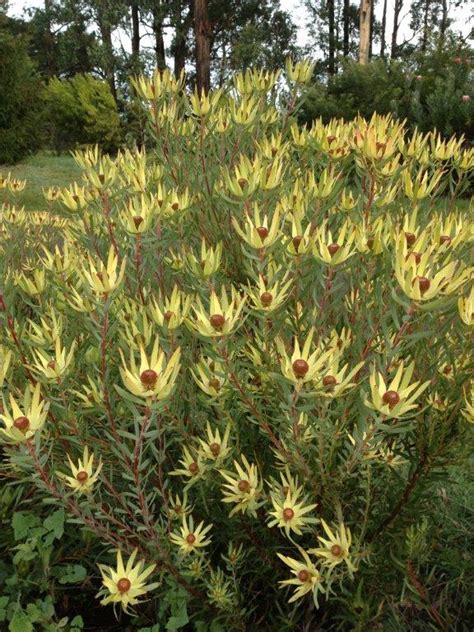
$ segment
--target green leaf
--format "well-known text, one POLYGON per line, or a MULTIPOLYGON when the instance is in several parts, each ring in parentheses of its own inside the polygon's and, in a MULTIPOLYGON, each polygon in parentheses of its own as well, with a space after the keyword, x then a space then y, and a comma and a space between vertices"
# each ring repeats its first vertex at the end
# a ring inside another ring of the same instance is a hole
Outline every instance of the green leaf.
POLYGON ((55 538, 60 539, 64 532, 64 528, 65 514, 64 509, 61 508, 53 513, 44 521, 44 525, 49 531, 53 532, 55 538))
POLYGON ((185 598, 181 598, 172 602, 171 607, 172 615, 169 619, 166 625, 166 630, 170 632, 174 632, 185 626, 189 621, 187 610, 187 604, 185 598))
POLYGON ((73 618, 73 619, 70 624, 70 632, 79 632, 83 629, 84 623, 82 617, 83 616, 78 615, 73 618))
POLYGON ((1 622, 5 621, 6 617, 6 605, 7 607, 9 601, 9 597, 7 596, 2 596, 4 597, 0 597, 0 622, 1 622))
POLYGON ((9 632, 33 632, 33 626, 29 618, 26 613, 22 610, 18 609, 14 614, 9 625, 9 632))
POLYGON ((62 584, 77 583, 83 581, 87 575, 87 570, 81 565, 75 564, 64 567, 59 569, 59 583, 62 584))
POLYGON ((27 536, 30 529, 39 525, 40 521, 38 517, 31 513, 27 512, 15 512, 13 516, 12 522, 12 526, 14 531, 14 536, 15 540, 19 540, 23 539, 27 536))

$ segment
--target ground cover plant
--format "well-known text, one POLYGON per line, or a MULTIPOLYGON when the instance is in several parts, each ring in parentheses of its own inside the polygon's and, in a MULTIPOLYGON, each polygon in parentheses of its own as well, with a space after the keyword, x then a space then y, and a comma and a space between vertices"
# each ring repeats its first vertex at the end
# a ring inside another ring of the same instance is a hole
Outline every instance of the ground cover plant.
POLYGON ((14 201, 26 183, 5 172, 1 178, 0 386, 4 533, 0 544, 12 563, 0 566, 5 587, 0 613, 13 629, 64 629, 221 630, 468 629, 471 614, 468 502, 452 481, 467 476, 474 409, 469 384, 474 298, 469 253, 472 231, 467 202, 460 203, 473 175, 474 150, 464 148, 463 138, 441 139, 436 132, 407 134, 402 123, 387 116, 298 126, 295 105, 313 70, 310 62, 288 63, 285 73, 250 71, 235 76, 230 90, 190 95, 168 71, 135 79, 134 88, 148 114, 148 148, 106 156, 95 147, 74 154, 83 176, 74 185, 45 189, 45 212, 28 212, 14 201), (440 518, 453 505, 452 529, 440 518))

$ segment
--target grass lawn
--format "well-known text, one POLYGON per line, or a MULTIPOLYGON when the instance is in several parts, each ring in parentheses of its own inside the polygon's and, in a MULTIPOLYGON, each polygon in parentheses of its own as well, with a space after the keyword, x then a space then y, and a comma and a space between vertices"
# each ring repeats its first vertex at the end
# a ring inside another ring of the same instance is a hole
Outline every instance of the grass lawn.
POLYGON ((15 205, 19 207, 24 206, 26 210, 38 211, 46 209, 46 204, 42 189, 52 186, 66 186, 80 177, 81 172, 71 155, 57 155, 44 152, 36 154, 13 166, 5 165, 0 165, 0 174, 5 176, 9 173, 15 178, 22 180, 26 178, 27 184, 23 191, 15 195, 15 205))

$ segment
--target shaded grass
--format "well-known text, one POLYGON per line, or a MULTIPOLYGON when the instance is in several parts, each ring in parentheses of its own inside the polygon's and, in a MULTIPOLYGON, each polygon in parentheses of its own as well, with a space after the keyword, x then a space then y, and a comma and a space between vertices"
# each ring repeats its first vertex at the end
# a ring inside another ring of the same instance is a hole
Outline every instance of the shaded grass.
POLYGON ((63 187, 80 178, 81 170, 70 155, 57 155, 41 152, 13 166, 5 165, 0 165, 0 174, 4 176, 10 173, 13 178, 27 181, 25 189, 14 196, 14 205, 20 207, 24 206, 26 210, 38 211, 47 209, 47 204, 43 194, 43 189, 52 186, 58 186, 63 187))

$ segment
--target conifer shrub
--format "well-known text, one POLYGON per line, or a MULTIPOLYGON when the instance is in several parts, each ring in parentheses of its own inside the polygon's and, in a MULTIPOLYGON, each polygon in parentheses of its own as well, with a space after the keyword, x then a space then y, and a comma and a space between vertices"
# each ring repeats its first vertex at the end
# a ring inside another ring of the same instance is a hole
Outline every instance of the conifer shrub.
POLYGON ((49 141, 55 150, 61 151, 91 144, 98 144, 105 151, 111 151, 117 148, 120 140, 120 119, 114 99, 107 83, 88 74, 78 74, 69 79, 52 78, 47 84, 44 97, 49 141))
POLYGON ((115 613, 123 630, 321 630, 414 629, 469 623, 469 587, 462 580, 471 555, 463 539, 440 540, 439 516, 453 468, 468 464, 474 409, 469 384, 474 298, 469 252, 473 232, 466 204, 458 201, 473 174, 474 151, 462 147, 462 138, 441 139, 436 132, 411 135, 388 115, 298 127, 294 103, 313 72, 310 62, 288 63, 285 74, 251 71, 235 76, 231 90, 187 95, 183 82, 166 71, 133 81, 147 114, 153 149, 121 152, 113 159, 95 147, 74 154, 84 178, 69 188, 45 190, 45 213, 30 213, 15 206, 14 195, 25 184, 2 175, 0 330, 2 479, 23 487, 12 509, 16 555, 31 571, 38 539, 49 543, 48 563, 42 567, 59 610, 72 619, 71 603, 82 604, 85 621, 100 605, 112 628, 115 613), (446 562, 459 550, 459 574, 446 562), (285 80, 290 96, 283 107, 280 92, 285 80), (61 596, 68 586, 68 607, 61 596))

